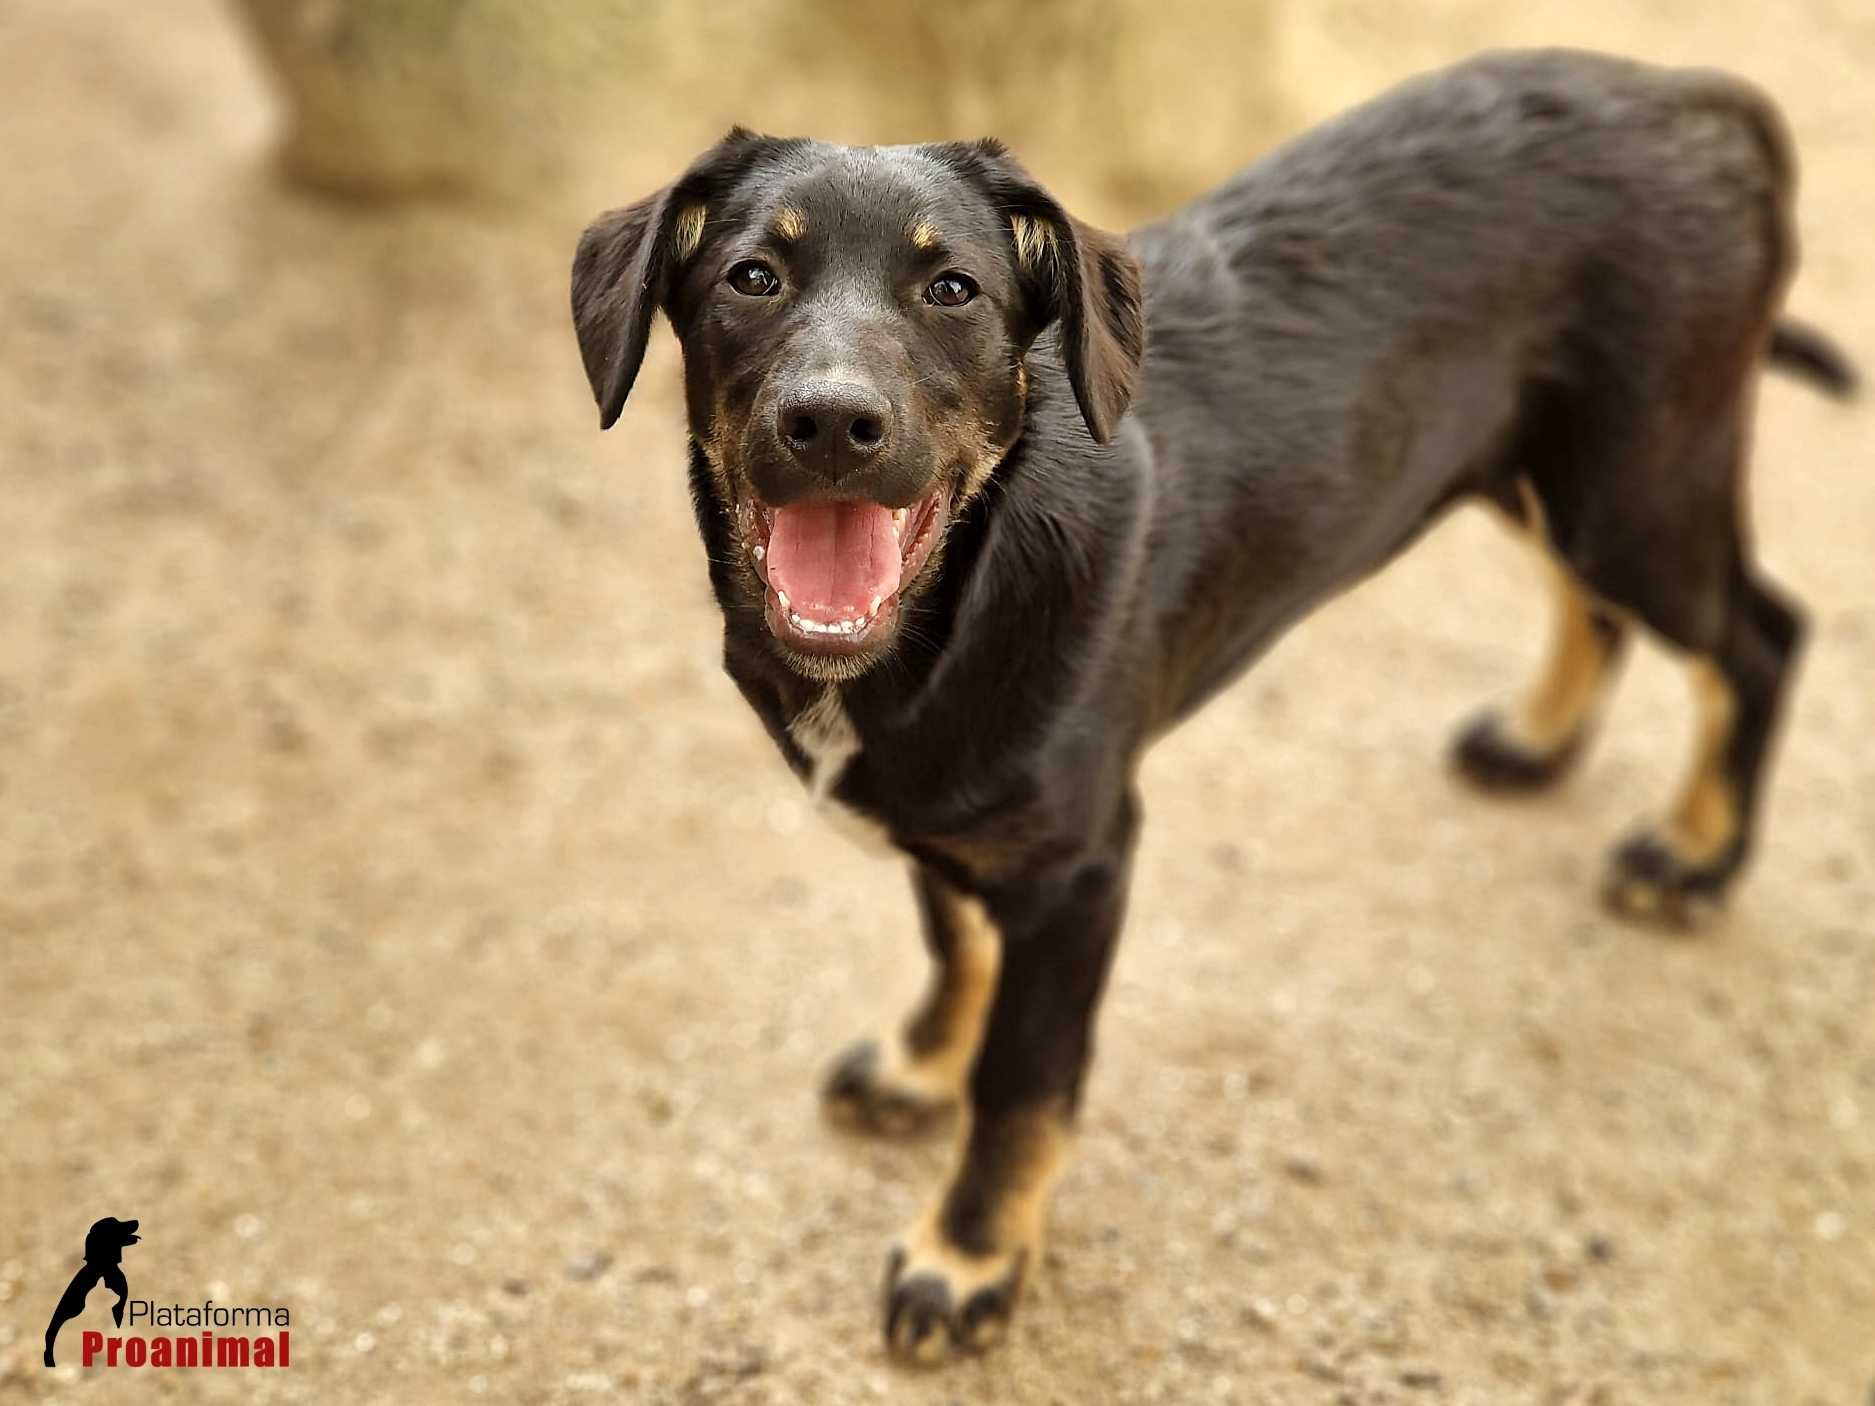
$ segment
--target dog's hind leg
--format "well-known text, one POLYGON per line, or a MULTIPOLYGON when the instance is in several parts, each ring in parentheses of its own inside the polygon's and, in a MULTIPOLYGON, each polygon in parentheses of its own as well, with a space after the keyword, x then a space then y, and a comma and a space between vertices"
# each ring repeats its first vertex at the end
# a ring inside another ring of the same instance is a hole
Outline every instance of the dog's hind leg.
MULTIPOLYGON (((1532 686, 1509 708, 1490 708, 1475 716, 1455 737, 1451 757, 1458 774, 1483 789, 1500 792, 1537 790, 1558 780, 1578 758, 1606 695, 1628 633, 1622 618, 1592 597, 1571 570, 1549 552, 1546 540, 1542 540, 1554 603, 1553 632, 1547 662, 1532 686)), ((1542 515, 1527 490, 1526 524, 1533 539, 1542 539, 1542 515)))
POLYGON ((954 1109, 962 1093, 995 989, 1001 954, 1000 940, 981 903, 920 868, 914 879, 926 945, 934 964, 925 995, 896 1030, 854 1043, 835 1061, 823 1088, 823 1105, 834 1120, 870 1133, 903 1134, 924 1130, 954 1109))
POLYGON ((1611 856, 1603 894, 1617 912, 1683 926, 1717 904, 1745 864, 1755 834, 1763 773, 1802 634, 1801 615, 1757 571, 1748 554, 1741 487, 1748 395, 1740 391, 1730 405, 1689 428, 1690 416, 1667 424, 1653 453, 1622 464, 1623 473, 1550 480, 1545 498, 1558 518, 1572 523, 1559 548, 1597 596, 1638 619, 1686 656, 1698 706, 1697 738, 1690 770, 1668 815, 1617 846, 1611 856))
POLYGON ((1746 861, 1755 836, 1763 774, 1804 627, 1798 610, 1740 559, 1732 573, 1724 633, 1710 653, 1694 654, 1689 666, 1697 706, 1698 728, 1693 760, 1666 821, 1640 830, 1612 852, 1604 894, 1616 912, 1685 926, 1718 902, 1746 861))

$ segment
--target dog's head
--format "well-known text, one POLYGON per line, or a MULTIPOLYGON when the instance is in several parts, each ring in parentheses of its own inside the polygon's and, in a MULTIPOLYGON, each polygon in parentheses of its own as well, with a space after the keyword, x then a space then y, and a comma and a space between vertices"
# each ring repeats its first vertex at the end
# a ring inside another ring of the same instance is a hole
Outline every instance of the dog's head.
POLYGON ((641 363, 655 310, 666 311, 683 347, 690 427, 737 547, 734 608, 760 609, 787 662, 812 678, 850 678, 889 652, 904 608, 934 577, 947 522, 981 489, 1021 434, 1029 385, 1025 358, 1039 334, 1052 326, 1086 432, 1104 444, 1129 404, 1145 341, 1138 267, 1121 240, 1072 218, 994 142, 852 149, 733 131, 666 189, 601 217, 582 235, 572 273, 575 330, 605 428, 618 417, 641 363))
POLYGON ((140 1236, 136 1233, 139 1223, 136 1219, 126 1221, 108 1217, 96 1221, 87 1232, 84 1253, 87 1263, 112 1264, 119 1262, 123 1248, 139 1242, 140 1236))

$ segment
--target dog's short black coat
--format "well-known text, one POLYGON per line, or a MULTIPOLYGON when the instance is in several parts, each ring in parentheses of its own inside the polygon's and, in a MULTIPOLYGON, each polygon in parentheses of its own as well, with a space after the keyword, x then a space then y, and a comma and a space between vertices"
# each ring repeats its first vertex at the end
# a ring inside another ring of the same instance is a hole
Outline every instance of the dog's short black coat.
POLYGON ((1709 707, 1693 774, 1670 823, 1616 851, 1609 893, 1627 907, 1679 916, 1722 889, 1742 864, 1800 617, 1750 564, 1740 493, 1753 387, 1764 357, 1842 391, 1848 366, 1821 336, 1775 319, 1794 261, 1791 158, 1781 122, 1765 98, 1734 78, 1558 51, 1487 55, 1405 86, 1294 141, 1170 217, 1120 240, 1072 219, 994 143, 855 150, 733 133, 667 190, 594 223, 574 262, 574 322, 606 424, 618 415, 660 305, 683 340, 696 511, 724 618, 727 668, 796 770, 880 827, 914 862, 937 979, 902 1032, 848 1054, 828 1088, 831 1102, 865 1122, 967 1096, 967 1139, 949 1187, 891 1260, 887 1337, 906 1353, 980 1341, 1006 1314, 1034 1246, 1118 930, 1140 814, 1133 777, 1144 746, 1232 679, 1309 609, 1378 568, 1459 499, 1493 500, 1536 533, 1558 563, 1566 646, 1527 709, 1476 723, 1460 743, 1460 767, 1489 785, 1538 785, 1573 757, 1631 620, 1689 654, 1709 707), (899 594, 843 642, 807 634, 761 565, 770 526, 790 504, 861 500, 933 515, 942 530, 928 560, 907 543, 899 594))

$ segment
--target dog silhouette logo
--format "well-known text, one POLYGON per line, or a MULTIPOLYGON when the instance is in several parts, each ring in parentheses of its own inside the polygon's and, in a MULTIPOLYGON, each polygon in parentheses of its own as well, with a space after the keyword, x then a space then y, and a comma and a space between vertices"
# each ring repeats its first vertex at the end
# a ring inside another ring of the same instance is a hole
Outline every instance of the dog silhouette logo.
POLYGON ((100 1281, 117 1295, 112 1311, 115 1324, 122 1327, 129 1288, 120 1264, 124 1249, 140 1240, 137 1220, 123 1220, 107 1217, 95 1222, 86 1234, 84 1245, 84 1263, 74 1275, 54 1310, 45 1334, 44 1364, 48 1367, 55 1367, 54 1348, 59 1331, 63 1324, 81 1313, 90 1292, 100 1281))

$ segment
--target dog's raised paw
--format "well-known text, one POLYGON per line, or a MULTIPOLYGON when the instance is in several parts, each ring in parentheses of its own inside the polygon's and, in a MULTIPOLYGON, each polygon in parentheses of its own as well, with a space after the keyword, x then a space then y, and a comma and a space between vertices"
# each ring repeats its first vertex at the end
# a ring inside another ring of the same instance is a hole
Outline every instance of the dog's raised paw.
POLYGON ((982 1350, 1001 1338, 1007 1329, 1031 1255, 1026 1247, 1003 1253, 976 1256, 944 1242, 933 1232, 922 1229, 895 1245, 888 1258, 883 1295, 883 1329, 888 1352, 903 1363, 933 1364, 955 1354, 982 1350))
POLYGON ((1701 927, 1718 913, 1726 886, 1739 867, 1740 857, 1735 848, 1706 863, 1686 861, 1670 841, 1648 830, 1624 840, 1610 853, 1602 890, 1604 904, 1619 917, 1684 931, 1701 927))
POLYGON ((902 1055, 893 1039, 861 1039, 844 1050, 831 1065, 822 1087, 822 1107, 830 1120, 851 1130, 878 1135, 901 1137, 921 1134, 946 1122, 957 1106, 958 1094, 941 1080, 902 1055))
POLYGON ((1481 790, 1497 793, 1533 792, 1554 784, 1566 772, 1579 751, 1579 738, 1573 738, 1548 753, 1540 752, 1517 738, 1504 713, 1492 708, 1477 715, 1459 730, 1452 743, 1450 758, 1455 773, 1481 790))

